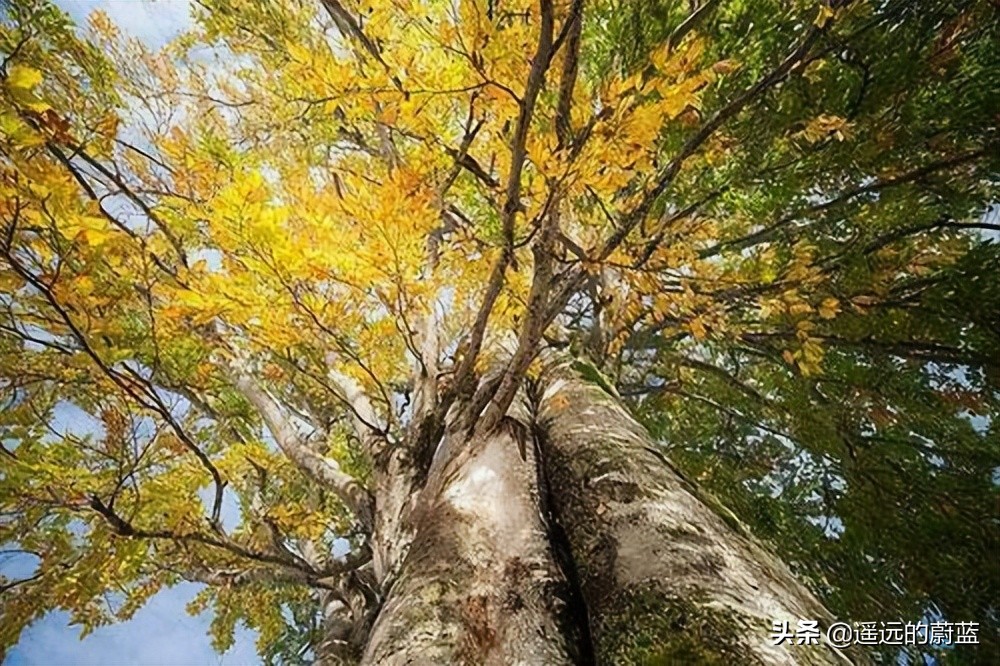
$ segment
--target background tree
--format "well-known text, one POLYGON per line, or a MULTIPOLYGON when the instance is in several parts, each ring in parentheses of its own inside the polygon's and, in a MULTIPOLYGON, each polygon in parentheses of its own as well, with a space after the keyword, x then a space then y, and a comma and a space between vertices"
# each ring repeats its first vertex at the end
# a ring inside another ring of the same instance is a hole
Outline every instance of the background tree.
MULTIPOLYGON (((998 24, 995 6, 986 2, 527 2, 205 2, 196 7, 196 26, 157 53, 124 36, 99 12, 82 31, 47 2, 10 3, 0 31, 0 220, 0 379, 3 389, 0 543, 35 560, 34 575, 4 582, 0 645, 11 645, 25 625, 51 609, 65 608, 86 629, 129 616, 157 591, 185 579, 208 585, 193 606, 215 608, 215 646, 226 649, 239 620, 256 629, 267 661, 623 663, 841 663, 846 656, 828 649, 766 645, 771 619, 831 619, 867 620, 938 618, 981 622, 980 644, 935 651, 952 663, 995 663, 997 656, 997 401, 1000 256, 996 239, 998 24), (58 431, 53 414, 71 407, 90 416, 88 433, 58 431)), ((888 648, 853 660, 922 658, 919 652, 888 648)))

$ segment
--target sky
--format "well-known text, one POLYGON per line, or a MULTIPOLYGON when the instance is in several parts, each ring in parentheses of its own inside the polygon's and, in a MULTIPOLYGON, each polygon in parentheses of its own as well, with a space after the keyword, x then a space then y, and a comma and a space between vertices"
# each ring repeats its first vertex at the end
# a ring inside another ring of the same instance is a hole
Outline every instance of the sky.
MULTIPOLYGON (((192 618, 184 608, 202 586, 186 583, 159 593, 129 621, 97 629, 83 640, 79 639, 80 627, 70 626, 68 614, 63 612, 50 613, 26 629, 17 645, 5 655, 4 666, 192 666, 208 665, 247 666, 261 663, 254 647, 255 633, 244 627, 238 627, 233 647, 222 656, 212 649, 207 633, 211 615, 207 612, 192 618)), ((154 3, 134 0, 55 0, 80 25, 92 10, 101 9, 125 32, 142 40, 152 47, 160 47, 189 25, 191 3, 187 0, 158 0, 154 3)), ((80 430, 89 427, 80 414, 64 408, 52 425, 59 430, 80 430)), ((5 573, 14 574, 15 569, 24 567, 26 563, 7 560, 2 564, 5 573)))
POLYGON ((100 9, 109 16, 122 32, 137 37, 153 48, 159 48, 190 25, 191 4, 189 0, 55 0, 55 3, 71 15, 78 25, 84 24, 87 17, 93 10, 100 9))
POLYGON ((219 655, 212 648, 206 633, 210 618, 208 614, 192 617, 187 614, 185 607, 198 591, 199 585, 185 583, 157 595, 128 622, 100 628, 79 641, 79 628, 68 625, 68 614, 63 612, 51 613, 25 630, 18 644, 8 654, 3 666, 161 666, 211 665, 240 666, 261 663, 254 647, 254 637, 245 627, 237 631, 235 645, 225 654, 219 655))

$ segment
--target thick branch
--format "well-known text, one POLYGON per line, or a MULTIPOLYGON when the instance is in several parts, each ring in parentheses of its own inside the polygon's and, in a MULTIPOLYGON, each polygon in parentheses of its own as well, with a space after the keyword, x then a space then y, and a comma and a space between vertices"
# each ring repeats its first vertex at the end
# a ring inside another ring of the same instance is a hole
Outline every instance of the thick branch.
POLYGON ((304 473, 335 493, 356 516, 366 530, 372 527, 373 500, 367 490, 352 476, 344 472, 336 461, 315 451, 306 443, 276 399, 260 386, 242 368, 232 368, 233 383, 260 414, 279 447, 304 473))
POLYGON ((567 18, 565 29, 567 36, 567 50, 563 61, 558 98, 555 123, 560 147, 568 145, 572 139, 571 114, 573 94, 577 78, 579 54, 582 29, 582 12, 583 0, 574 0, 567 18))
POLYGON ((382 421, 364 388, 353 378, 334 369, 335 358, 333 354, 329 354, 326 359, 328 365, 327 376, 341 395, 345 403, 350 409, 355 430, 357 435, 369 448, 373 448, 373 438, 381 439, 386 436, 387 427, 382 421))
MULTIPOLYGON (((461 390, 472 375, 484 338, 490 315, 502 289, 507 268, 513 260, 515 219, 520 207, 521 175, 527 155, 526 142, 538 95, 544 82, 545 74, 551 59, 553 43, 553 8, 551 0, 540 0, 541 10, 541 24, 538 42, 527 80, 514 133, 510 143, 511 163, 507 179, 504 205, 502 211, 501 222, 504 245, 501 255, 492 267, 483 301, 469 336, 469 345, 465 356, 457 369, 454 387, 456 392, 461 390)), ((450 400, 445 400, 442 409, 448 409, 450 400)))
POLYGON ((482 404, 489 403, 477 427, 485 431, 498 425, 512 403, 524 374, 537 353, 547 323, 544 318, 544 307, 551 285, 553 270, 553 250, 559 231, 559 202, 557 197, 548 214, 543 218, 541 232, 533 245, 534 269, 532 284, 529 294, 527 312, 515 351, 494 391, 490 392, 491 382, 485 382, 475 394, 470 409, 472 418, 476 417, 482 404))

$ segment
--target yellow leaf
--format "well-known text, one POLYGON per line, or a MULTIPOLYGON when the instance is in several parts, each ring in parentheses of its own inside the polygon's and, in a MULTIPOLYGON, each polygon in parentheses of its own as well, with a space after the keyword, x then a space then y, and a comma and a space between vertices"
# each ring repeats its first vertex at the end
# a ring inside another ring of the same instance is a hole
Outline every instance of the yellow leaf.
POLYGON ((553 408, 557 411, 561 411, 570 405, 570 400, 565 396, 560 394, 554 397, 551 402, 553 408))
POLYGON ((835 11, 827 5, 821 3, 819 7, 819 11, 814 22, 816 26, 821 28, 825 26, 835 14, 835 11))
POLYGON ((819 374, 820 370, 819 366, 804 360, 800 360, 798 363, 799 370, 804 377, 813 376, 819 374))
POLYGON ((0 133, 7 136, 18 148, 30 148, 45 144, 45 137, 24 123, 15 114, 0 112, 0 133))
POLYGON ((696 339, 703 340, 707 335, 706 329, 700 318, 695 318, 688 323, 688 327, 696 339))
POLYGON ((308 48, 296 42, 289 42, 286 46, 287 50, 293 61, 301 63, 307 63, 311 61, 312 55, 308 48))
POLYGON ((730 59, 727 59, 716 62, 712 67, 712 71, 718 74, 728 74, 734 72, 739 69, 740 65, 738 61, 730 59))
POLYGON ((176 306, 171 305, 164 308, 161 311, 162 316, 169 319, 179 319, 183 317, 186 312, 183 308, 176 306))
POLYGON ((812 312, 812 307, 807 303, 801 302, 792 304, 789 309, 790 314, 795 315, 806 314, 812 312))
POLYGON ((671 54, 670 53, 669 46, 664 46, 653 52, 650 56, 651 63, 660 71, 664 71, 666 67, 671 54))
POLYGON ((872 305, 877 302, 876 296, 863 294, 856 296, 851 299, 852 304, 857 308, 864 308, 872 305))
POLYGON ((837 298, 829 297, 824 299, 818 310, 820 316, 824 319, 833 319, 841 309, 837 298))
POLYGON ((16 65, 11 69, 6 81, 7 86, 13 89, 29 90, 33 88, 42 81, 42 74, 38 70, 22 65, 16 65))
POLYGON ((796 135, 812 144, 831 136, 838 141, 843 141, 850 138, 852 133, 852 125, 844 118, 832 115, 821 114, 809 122, 805 128, 796 135))
POLYGON ((392 125, 396 123, 398 118, 398 106, 391 105, 382 109, 379 114, 379 122, 386 125, 392 125))
POLYGON ((803 345, 802 351, 804 359, 811 364, 817 364, 822 360, 824 353, 821 345, 813 340, 808 340, 803 345))
POLYGON ((81 231, 75 238, 88 245, 96 247, 104 244, 112 237, 113 233, 108 230, 90 228, 81 231))
POLYGON ((83 296, 87 296, 93 293, 95 285, 92 279, 86 275, 80 275, 73 280, 72 283, 73 291, 78 295, 83 296))
POLYGON ((117 115, 113 113, 108 113, 99 120, 96 128, 99 134, 112 139, 117 135, 119 123, 119 119, 117 115))

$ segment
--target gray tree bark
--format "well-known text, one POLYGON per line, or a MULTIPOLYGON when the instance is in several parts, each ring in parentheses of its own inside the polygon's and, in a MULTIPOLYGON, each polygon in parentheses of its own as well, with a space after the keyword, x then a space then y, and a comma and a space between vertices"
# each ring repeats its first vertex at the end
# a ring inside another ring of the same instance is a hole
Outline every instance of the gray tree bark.
POLYGON ((566 366, 554 367, 547 376, 540 402, 541 450, 555 516, 568 541, 586 608, 596 659, 599 664, 839 664, 864 662, 863 655, 847 655, 826 645, 773 645, 769 639, 773 620, 788 620, 793 628, 799 620, 818 620, 822 628, 832 621, 829 613, 780 560, 739 530, 739 526, 709 506, 711 498, 677 473, 658 450, 645 428, 635 421, 620 400, 596 384, 581 379, 566 366))
MULTIPOLYGON (((558 364, 543 375, 532 412, 508 416, 491 432, 448 431, 438 447, 423 486, 407 499, 398 488, 386 502, 376 496, 376 510, 392 510, 394 515, 376 516, 375 546, 382 600, 361 661, 365 664, 715 664, 728 663, 777 665, 868 663, 864 655, 846 655, 825 645, 771 645, 772 621, 817 619, 824 628, 833 618, 776 557, 723 517, 725 511, 676 472, 617 397, 558 364)), ((412 473, 399 476, 412 484, 412 473)))
POLYGON ((567 664, 575 661, 564 620, 566 584, 549 546, 548 529, 541 516, 536 460, 527 425, 508 417, 500 429, 468 438, 462 433, 449 433, 439 447, 422 491, 408 520, 413 537, 395 580, 390 581, 383 606, 373 627, 362 664, 567 664))

